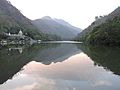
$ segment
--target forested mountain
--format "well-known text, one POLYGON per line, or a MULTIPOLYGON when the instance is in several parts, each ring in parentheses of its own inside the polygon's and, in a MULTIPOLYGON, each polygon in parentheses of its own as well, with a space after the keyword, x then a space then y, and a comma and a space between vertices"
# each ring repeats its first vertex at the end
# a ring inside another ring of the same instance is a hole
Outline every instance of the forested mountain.
POLYGON ((45 17, 44 17, 40 19, 34 20, 33 23, 35 25, 39 28, 37 29, 40 29, 43 33, 51 35, 55 35, 59 37, 63 40, 68 40, 72 39, 78 35, 78 33, 82 32, 80 31, 82 30, 71 25, 65 21, 60 19, 52 19, 51 17, 47 16, 45 17))
POLYGON ((17 8, 12 5, 9 1, 5 0, 0 0, 0 38, 3 38, 3 34, 7 32, 15 33, 19 33, 17 32, 21 29, 24 33, 27 33, 27 35, 35 39, 39 39, 37 38, 42 39, 46 37, 39 31, 37 29, 31 22, 31 20, 30 20, 23 15, 22 14, 17 8))
POLYGON ((84 30, 82 31, 80 35, 82 35, 86 34, 90 32, 95 28, 93 27, 96 27, 102 24, 103 23, 104 23, 109 20, 113 19, 115 17, 119 17, 120 15, 120 7, 118 7, 118 8, 114 10, 114 11, 107 15, 103 16, 98 16, 100 17, 96 16, 95 18, 96 20, 89 26, 84 30))
POLYGON ((120 7, 118 7, 118 8, 113 11, 113 12, 106 16, 102 16, 104 17, 100 16, 99 19, 97 16, 96 20, 97 21, 95 21, 87 28, 81 33, 79 35, 77 38, 78 40, 82 40, 87 42, 88 43, 95 44, 110 45, 120 45, 120 7))

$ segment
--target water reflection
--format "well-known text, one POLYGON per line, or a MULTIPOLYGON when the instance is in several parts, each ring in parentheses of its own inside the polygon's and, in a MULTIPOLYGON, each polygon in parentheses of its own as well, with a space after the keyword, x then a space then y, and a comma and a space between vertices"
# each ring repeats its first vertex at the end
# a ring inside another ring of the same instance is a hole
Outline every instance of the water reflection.
POLYGON ((119 48, 101 47, 85 46, 78 44, 40 44, 42 45, 25 46, 27 47, 21 46, 23 51, 22 53, 17 53, 19 49, 11 49, 9 52, 9 47, 5 47, 0 49, 0 83, 3 85, 0 85, 0 90, 120 90, 120 85, 119 87, 120 80, 119 73, 119 64, 120 58, 119 54, 120 50, 119 48))
POLYGON ((93 60, 95 65, 101 66, 105 68, 106 70, 110 70, 111 71, 115 74, 120 75, 120 48, 118 47, 109 47, 101 46, 103 47, 97 46, 91 46, 79 45, 78 47, 85 53, 93 60))
POLYGON ((40 44, 40 45, 24 46, 7 46, 0 48, 0 84, 1 84, 5 82, 9 79, 13 77, 14 75, 15 74, 20 71, 22 67, 31 61, 34 60, 38 62, 41 62, 47 65, 51 64, 53 62, 60 62, 64 61, 64 60, 72 55, 76 54, 76 53, 80 52, 75 45, 71 44, 67 45, 68 44, 40 44))
POLYGON ((3 85, 2 84, 1 89, 6 90, 81 90, 79 89, 86 90, 119 90, 120 86, 119 87, 120 79, 116 76, 114 75, 110 72, 106 72, 106 70, 101 67, 94 67, 93 61, 83 53, 79 53, 69 58, 61 63, 58 62, 58 63, 47 65, 33 61, 29 63, 22 69, 25 69, 17 74, 19 75, 14 76, 14 78, 13 79, 6 82, 7 83, 3 85))
POLYGON ((21 54, 23 52, 23 48, 21 47, 12 47, 14 48, 11 47, 8 49, 9 51, 16 50, 21 54))

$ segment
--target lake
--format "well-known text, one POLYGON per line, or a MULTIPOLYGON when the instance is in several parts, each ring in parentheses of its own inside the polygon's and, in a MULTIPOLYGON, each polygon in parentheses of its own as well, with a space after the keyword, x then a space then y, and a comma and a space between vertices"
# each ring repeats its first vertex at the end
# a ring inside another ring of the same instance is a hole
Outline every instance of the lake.
POLYGON ((40 43, 42 44, 26 45, 17 45, 1 46, 0 49, 0 90, 120 90, 120 48, 115 47, 111 47, 87 46, 84 45, 79 43, 40 43))

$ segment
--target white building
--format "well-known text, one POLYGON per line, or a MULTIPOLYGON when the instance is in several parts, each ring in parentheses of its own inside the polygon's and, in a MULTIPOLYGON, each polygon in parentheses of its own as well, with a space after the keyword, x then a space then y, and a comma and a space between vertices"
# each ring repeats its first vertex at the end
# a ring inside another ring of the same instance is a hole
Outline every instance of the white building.
POLYGON ((17 33, 19 34, 12 34, 10 33, 6 34, 7 36, 16 38, 20 38, 24 39, 25 37, 25 36, 21 30, 17 33))

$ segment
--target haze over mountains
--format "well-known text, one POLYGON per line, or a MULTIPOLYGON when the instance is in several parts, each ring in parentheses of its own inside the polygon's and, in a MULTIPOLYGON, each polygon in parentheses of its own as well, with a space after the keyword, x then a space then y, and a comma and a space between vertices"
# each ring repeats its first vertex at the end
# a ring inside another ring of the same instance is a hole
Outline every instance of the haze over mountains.
POLYGON ((71 25, 63 20, 57 19, 53 19, 49 17, 44 17, 44 18, 33 21, 24 16, 21 12, 8 1, 6 0, 0 0, 0 39, 4 38, 3 37, 3 34, 6 33, 18 33, 20 29, 21 31, 22 29, 23 33, 27 33, 28 36, 34 39, 51 40, 56 40, 60 38, 63 40, 68 40, 73 39, 76 35, 77 37, 77 34, 81 32, 81 29, 75 27, 71 25))
POLYGON ((43 33, 48 34, 55 35, 59 37, 63 40, 69 40, 75 38, 78 34, 79 33, 82 31, 80 28, 75 27, 71 25, 67 22, 61 19, 54 19, 48 16, 46 16, 40 19, 35 20, 34 19, 33 24, 37 26, 39 30, 41 30, 43 33))

